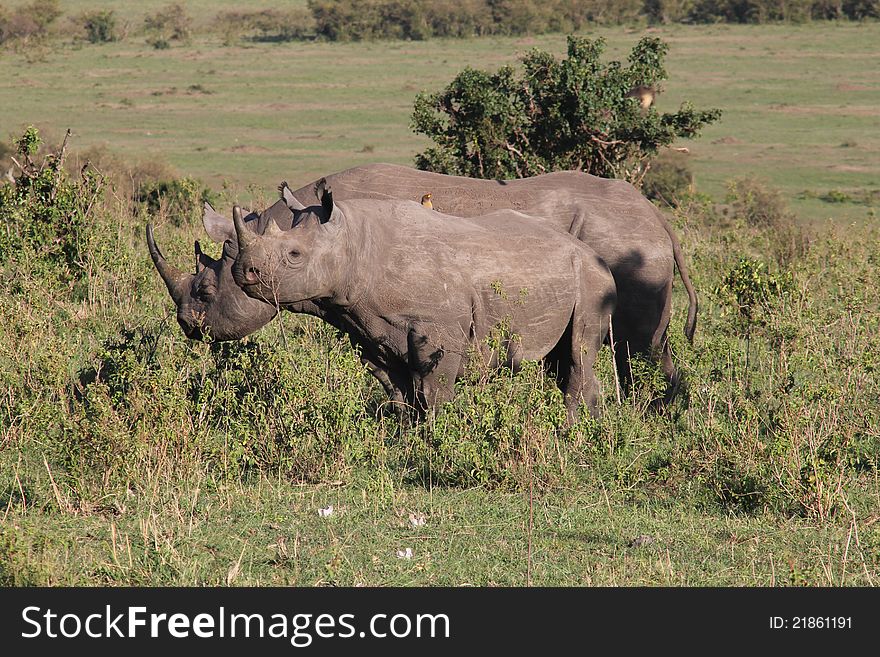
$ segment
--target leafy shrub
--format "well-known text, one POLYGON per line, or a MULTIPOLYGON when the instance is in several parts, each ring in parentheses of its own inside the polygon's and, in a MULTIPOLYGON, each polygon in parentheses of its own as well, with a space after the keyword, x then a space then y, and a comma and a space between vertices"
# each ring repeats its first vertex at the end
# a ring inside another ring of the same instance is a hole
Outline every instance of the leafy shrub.
POLYGON ((505 370, 493 372, 490 377, 486 371, 472 370, 469 378, 456 384, 456 397, 444 405, 426 422, 411 430, 405 440, 413 445, 412 468, 421 481, 461 486, 481 485, 527 485, 534 475, 539 481, 553 476, 550 472, 558 454, 558 444, 563 438, 559 431, 566 413, 558 387, 546 377, 538 363, 527 363, 516 376, 505 370))
POLYGON ((492 13, 488 11, 485 0, 438 0, 425 4, 425 19, 428 25, 431 35, 441 37, 465 37, 480 36, 494 33, 494 23, 492 13))
POLYGON ((844 15, 848 18, 856 20, 861 20, 867 18, 876 18, 880 17, 880 0, 844 0, 841 5, 841 9, 844 15))
POLYGON ((179 178, 156 180, 147 180, 139 186, 134 195, 134 200, 145 205, 147 211, 153 214, 167 215, 176 226, 184 225, 198 221, 204 203, 213 201, 212 191, 196 179, 188 177, 179 178))
POLYGON ((423 4, 417 0, 369 0, 358 2, 351 0, 309 0, 308 6, 314 18, 317 35, 335 41, 354 41, 381 38, 412 39, 418 40, 429 37, 423 4))
POLYGON ((676 139, 695 137, 704 125, 720 119, 720 110, 697 111, 687 102, 675 114, 658 114, 655 110, 642 111, 636 99, 628 97, 630 90, 640 85, 655 86, 667 77, 663 62, 668 46, 657 38, 643 37, 630 53, 626 67, 617 61, 604 64, 600 61, 605 44, 603 39, 568 37, 568 57, 561 61, 549 53, 534 49, 522 58, 522 72, 507 65, 495 73, 466 68, 442 91, 417 95, 411 122, 415 132, 429 136, 436 144, 416 156, 416 165, 424 170, 483 178, 525 177, 555 170, 581 170, 604 177, 618 177, 639 182, 647 159, 676 139))
POLYGON ((59 0, 35 0, 31 3, 19 6, 7 15, 0 6, 0 44, 8 41, 38 39, 46 36, 50 28, 62 13, 59 0))
POLYGON ((97 11, 84 12, 74 19, 74 23, 80 27, 85 35, 85 39, 91 43, 96 44, 112 42, 121 39, 117 26, 116 18, 112 10, 103 11, 98 9, 97 11))
POLYGON ((367 463, 382 445, 376 443, 376 424, 365 403, 372 393, 371 381, 354 353, 322 327, 318 332, 320 342, 300 332, 290 348, 259 341, 187 345, 176 335, 170 337, 160 323, 120 331, 104 341, 67 400, 72 417, 55 446, 56 458, 78 476, 94 469, 107 472, 112 480, 125 481, 156 448, 180 462, 205 461, 223 476, 235 477, 253 468, 308 481, 339 478, 355 463, 367 463))
POLYGON ((801 21, 811 18, 811 8, 810 3, 796 0, 697 0, 689 17, 696 22, 762 23, 776 21, 801 21))
POLYGON ((87 167, 82 168, 79 179, 71 179, 64 166, 67 137, 58 150, 47 155, 38 164, 34 159, 42 141, 36 128, 31 125, 16 143, 18 155, 21 159, 21 171, 12 183, 0 184, 0 223, 5 227, 0 233, 0 265, 31 253, 42 261, 58 267, 58 275, 62 278, 71 275, 83 265, 81 245, 93 211, 103 192, 103 178, 87 167))
POLYGON ((234 10, 222 12, 214 19, 214 26, 223 36, 225 45, 230 45, 243 38, 255 41, 291 41, 304 39, 315 33, 315 21, 310 12, 302 7, 285 10, 268 9, 264 10, 234 10))
POLYGON ((769 273, 766 263, 746 258, 740 258, 738 265, 726 274, 714 291, 734 313, 737 325, 743 327, 746 332, 750 326, 766 323, 762 316, 772 312, 778 299, 791 285, 791 276, 769 273))
POLYGON ((683 22, 689 18, 693 9, 695 0, 645 0, 644 5, 644 12, 649 22, 663 24, 683 22))
POLYGON ((728 192, 726 200, 730 203, 735 216, 742 219, 748 227, 769 228, 791 220, 791 216, 787 209, 786 204, 779 191, 768 187, 756 179, 747 177, 728 182, 728 192))
POLYGON ((651 161, 651 165, 643 179, 642 186, 643 193, 651 200, 657 200, 667 205, 674 207, 678 205, 680 198, 691 190, 693 183, 693 173, 688 163, 686 154, 674 151, 667 150, 660 153, 655 159, 651 161))
POLYGON ((183 42, 189 40, 192 30, 192 20, 182 3, 173 2, 164 6, 152 14, 145 16, 144 21, 144 28, 149 37, 148 42, 156 48, 161 49, 169 47, 171 41, 183 42))
POLYGON ((789 211, 786 203, 779 192, 752 178, 746 177, 729 182, 727 200, 735 217, 744 222, 747 227, 760 231, 767 238, 769 250, 781 266, 785 266, 803 257, 810 244, 810 236, 801 224, 789 211))

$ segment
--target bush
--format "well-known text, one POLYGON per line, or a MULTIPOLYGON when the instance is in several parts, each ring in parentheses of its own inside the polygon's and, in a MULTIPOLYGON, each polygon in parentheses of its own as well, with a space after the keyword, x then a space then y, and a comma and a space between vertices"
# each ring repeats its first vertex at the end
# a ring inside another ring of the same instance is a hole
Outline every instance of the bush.
POLYGON ((693 174, 685 153, 669 150, 664 150, 653 160, 642 182, 642 191, 649 199, 659 201, 672 207, 676 207, 683 195, 691 191, 693 183, 693 174))
POLYGON ((767 249, 774 257, 779 265, 784 267, 803 257, 810 244, 810 236, 798 220, 789 211, 785 202, 778 190, 773 189, 752 178, 743 178, 729 182, 727 200, 735 218, 743 222, 748 227, 761 233, 767 241, 767 249))
POLYGON ((266 42, 302 40, 315 33, 315 22, 310 12, 302 7, 287 10, 224 11, 214 19, 214 26, 223 35, 225 45, 231 45, 241 39, 266 42))
POLYGON ((211 190, 199 181, 189 177, 156 180, 146 179, 135 191, 134 198, 136 202, 144 204, 149 213, 156 214, 169 217, 173 224, 179 226, 197 222, 201 216, 203 204, 214 200, 211 190))
POLYGON ((421 169, 465 176, 502 179, 529 176, 556 170, 582 170, 598 176, 623 178, 639 183, 647 160, 676 139, 695 137, 704 125, 720 119, 720 109, 698 111, 685 102, 675 114, 659 114, 652 109, 643 112, 635 98, 628 97, 628 92, 640 84, 654 87, 667 77, 662 63, 668 46, 657 38, 643 37, 630 53, 626 67, 619 62, 601 63, 605 40, 569 37, 567 58, 560 61, 549 53, 534 49, 522 58, 522 72, 507 65, 495 73, 466 68, 441 92, 419 94, 415 101, 411 124, 414 131, 429 136, 436 144, 416 156, 416 165, 421 169))
POLYGON ((86 480, 88 471, 101 470, 110 481, 124 482, 135 476, 139 463, 149 459, 155 449, 178 461, 200 460, 224 477, 237 477, 251 468, 281 474, 300 481, 336 480, 354 464, 368 462, 376 446, 376 423, 364 403, 371 393, 369 377, 353 352, 322 328, 318 330, 319 342, 300 332, 290 348, 257 340, 209 345, 198 343, 186 345, 177 334, 170 336, 158 321, 131 329, 123 327, 102 342, 88 365, 79 372, 78 383, 65 400, 71 420, 53 446, 57 460, 86 480))
POLYGON ((880 0, 845 0, 842 4, 842 12, 848 18, 856 20, 861 20, 865 18, 876 18, 880 17, 880 0))
POLYGON ((740 258, 739 263, 723 277, 720 283, 713 291, 722 301, 727 308, 733 311, 734 323, 739 333, 748 334, 752 326, 766 324, 764 316, 772 312, 778 300, 791 286, 791 277, 784 274, 771 274, 765 263, 747 258, 740 258))
POLYGON ((83 265, 81 249, 93 209, 102 196, 103 178, 87 167, 82 168, 79 179, 72 179, 64 168, 67 138, 59 149, 45 156, 40 163, 33 161, 42 142, 37 129, 30 126, 16 144, 17 152, 22 161, 21 170, 14 181, 0 184, 0 223, 4 228, 0 233, 0 266, 32 256, 55 271, 55 277, 62 280, 74 278, 83 265))
POLYGON ((13 40, 23 40, 38 39, 46 36, 51 26, 62 13, 60 7, 59 0, 35 0, 29 4, 19 6, 11 14, 6 14, 0 6, 0 44, 13 40))
POLYGON ((74 19, 74 23, 79 26, 84 33, 84 38, 91 43, 96 44, 112 42, 119 40, 121 38, 117 28, 116 18, 112 10, 104 11, 96 11, 84 12, 74 19))
POLYGON ((487 485, 527 486, 533 476, 539 481, 548 479, 554 461, 558 462, 562 433, 558 429, 564 422, 566 413, 559 388, 545 377, 539 363, 527 363, 515 376, 506 370, 490 373, 473 369, 467 380, 456 383, 456 397, 438 410, 433 417, 408 432, 406 440, 411 441, 413 454, 411 465, 418 480, 458 486, 487 485))
POLYGON ((144 28, 149 37, 147 41, 157 49, 167 48, 170 41, 186 41, 190 38, 192 29, 192 19, 182 4, 174 2, 164 6, 154 13, 146 16, 144 20, 144 28))
POLYGON ((747 226, 765 228, 776 226, 791 220, 791 216, 779 191, 768 187, 756 179, 747 177, 728 182, 728 194, 726 199, 731 206, 735 215, 743 220, 747 226))
MULTIPOLYGON (((696 0, 688 13, 687 20, 696 22, 763 23, 780 21, 799 22, 815 19, 862 18, 856 15, 865 9, 870 13, 872 4, 876 10, 879 3, 875 0, 856 0, 852 2, 842 2, 838 0, 696 0)), ((863 16, 868 16, 873 14, 867 13, 863 16)))
POLYGON ((422 4, 417 0, 366 0, 358 3, 353 0, 309 0, 309 7, 314 18, 316 33, 320 36, 335 41, 355 41, 382 38, 411 39, 423 39, 430 36, 422 4))
POLYGON ((493 33, 495 28, 492 14, 488 9, 485 0, 438 0, 426 4, 425 11, 426 21, 431 34, 440 37, 465 37, 480 36, 493 33))
POLYGON ((657 24, 679 23, 689 19, 694 5, 694 0, 645 0, 644 5, 644 12, 649 22, 657 24))

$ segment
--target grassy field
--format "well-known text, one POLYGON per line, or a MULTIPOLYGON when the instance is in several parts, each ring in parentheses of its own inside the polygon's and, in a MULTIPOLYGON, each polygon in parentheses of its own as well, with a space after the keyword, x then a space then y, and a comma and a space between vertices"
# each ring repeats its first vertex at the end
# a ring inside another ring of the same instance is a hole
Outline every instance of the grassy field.
MULTIPOLYGON (((157 52, 136 36, 120 43, 74 49, 61 45, 31 65, 7 51, 0 60, 0 76, 9 81, 0 92, 0 104, 5 110, 2 131, 8 137, 32 122, 57 135, 70 126, 78 148, 101 145, 130 159, 162 160, 217 187, 224 182, 245 193, 248 185, 271 191, 282 178, 301 185, 325 173, 361 163, 379 161, 409 164, 428 141, 408 129, 413 98, 418 91, 439 89, 465 66, 497 68, 533 46, 562 54, 564 36, 411 42, 252 44, 242 47, 222 47, 217 36, 197 36, 192 44, 157 52)), ((880 23, 759 26, 675 26, 650 30, 671 44, 668 62, 669 80, 657 103, 658 110, 673 110, 685 99, 700 107, 721 107, 725 113, 720 122, 708 127, 701 139, 687 142, 699 190, 723 200, 727 180, 752 174, 781 189, 797 215, 809 220, 863 220, 873 215, 880 189, 877 124, 880 101, 880 73, 874 65, 874 45, 880 38, 880 23)), ((633 29, 600 29, 589 34, 607 38, 609 57, 623 58, 642 33, 633 29)))
MULTIPOLYGON (((670 27, 653 31, 670 43, 669 81, 658 108, 674 108, 683 99, 724 109, 725 117, 689 146, 697 190, 723 202, 729 179, 752 176, 762 181, 720 209, 700 195, 672 213, 702 305, 695 345, 681 337, 686 301, 676 280, 672 334, 675 356, 690 381, 688 395, 662 416, 644 410, 654 381, 646 364, 636 398, 617 403, 607 349, 599 361, 604 417, 560 430, 561 402, 555 388, 529 367, 521 375, 477 376, 433 421, 409 427, 383 411, 382 395, 344 339, 316 320, 288 315, 241 343, 223 346, 187 342, 175 324, 172 305, 147 255, 142 226, 158 219, 165 255, 186 268, 202 228, 189 216, 154 215, 118 187, 110 190, 77 241, 77 257, 69 270, 49 265, 40 249, 23 249, 0 261, 0 577, 0 585, 659 585, 692 586, 874 585, 880 576, 880 359, 880 239, 869 198, 880 186, 877 124, 880 77, 872 59, 880 25, 670 27), (723 281, 754 286, 760 293, 747 328, 731 304, 723 281), (796 218, 777 213, 767 225, 750 218, 764 207, 762 183, 780 189, 796 218)), ((224 199, 272 196, 280 178, 296 184, 360 162, 408 162, 426 143, 407 129, 412 98, 419 89, 436 89, 466 65, 496 67, 532 46, 561 51, 564 37, 352 44, 254 44, 224 48, 216 37, 201 34, 190 44, 157 52, 137 38, 102 46, 53 45, 38 58, 5 50, 0 56, 2 136, 17 136, 32 122, 53 142, 70 126, 75 150, 104 147, 124 162, 165 162, 210 184, 224 199)), ((609 39, 609 56, 623 57, 642 32, 623 28, 595 31, 609 39)))

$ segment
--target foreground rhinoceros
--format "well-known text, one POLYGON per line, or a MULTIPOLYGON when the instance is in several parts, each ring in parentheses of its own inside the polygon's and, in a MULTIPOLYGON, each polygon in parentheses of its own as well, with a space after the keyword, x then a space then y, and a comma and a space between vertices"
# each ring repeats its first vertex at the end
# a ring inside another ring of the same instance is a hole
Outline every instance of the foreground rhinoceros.
MULTIPOLYGON (((198 240, 195 244, 196 270, 195 275, 182 272, 168 263, 155 243, 152 226, 147 225, 146 236, 149 250, 153 261, 177 306, 177 321, 188 338, 200 340, 210 334, 211 339, 222 341, 239 339, 264 326, 276 315, 277 307, 248 297, 235 283, 232 277, 232 267, 238 248, 236 239, 224 241, 221 258, 216 260, 202 252, 198 240)), ((335 314, 310 302, 289 305, 286 309, 294 312, 317 316, 349 335, 352 345, 359 348, 362 362, 377 379, 394 402, 404 402, 399 387, 392 382, 390 373, 370 357, 370 345, 357 343, 357 336, 348 331, 335 314)), ((263 233, 268 223, 291 226, 292 214, 284 200, 280 200, 260 214, 250 213, 245 217, 239 217, 243 225, 259 234, 263 233)), ((203 217, 206 228, 214 233, 214 226, 232 222, 218 214, 206 202, 203 217)), ((241 212, 237 207, 234 214, 241 212)))
MULTIPOLYGON (((619 380, 626 386, 631 380, 630 355, 659 359, 669 383, 666 399, 670 400, 677 390, 678 379, 666 337, 671 309, 671 291, 676 265, 690 298, 685 334, 691 340, 696 326, 697 302, 677 240, 663 216, 636 188, 622 181, 604 179, 579 172, 559 172, 512 181, 484 180, 442 175, 391 164, 372 164, 353 168, 326 177, 337 201, 359 198, 416 200, 431 193, 433 208, 447 215, 473 217, 500 209, 512 209, 546 218, 560 230, 570 233, 589 245, 608 264, 616 283, 618 302, 612 323, 619 380)), ((205 217, 205 228, 214 240, 226 243, 223 257, 216 261, 200 254, 196 274, 182 273, 157 256, 158 250, 151 246, 151 254, 177 306, 179 322, 187 336, 198 339, 206 330, 217 340, 239 339, 272 320, 277 309, 248 297, 234 284, 229 273, 235 256, 230 250, 235 238, 232 221, 209 210, 205 217)), ((243 218, 258 233, 266 228, 269 213, 281 229, 289 228, 293 216, 284 204, 273 205, 268 212, 243 218)), ((302 205, 314 201, 314 183, 291 193, 302 205)))
POLYGON ((416 202, 360 199, 335 204, 330 189, 321 187, 321 205, 304 208, 291 197, 294 226, 287 231, 270 222, 263 237, 246 228, 239 213, 233 217, 239 250, 233 269, 234 280, 249 296, 277 306, 313 303, 337 317, 359 344, 365 344, 385 371, 401 373, 407 379, 401 392, 406 402, 422 410, 452 398, 455 380, 463 375, 471 356, 488 365, 500 363, 517 370, 522 360, 543 360, 564 393, 569 422, 575 420, 579 403, 596 412, 599 384, 592 369, 597 353, 606 337, 616 299, 614 280, 604 261, 588 246, 537 218, 511 210, 498 211, 472 219, 449 217, 416 202))

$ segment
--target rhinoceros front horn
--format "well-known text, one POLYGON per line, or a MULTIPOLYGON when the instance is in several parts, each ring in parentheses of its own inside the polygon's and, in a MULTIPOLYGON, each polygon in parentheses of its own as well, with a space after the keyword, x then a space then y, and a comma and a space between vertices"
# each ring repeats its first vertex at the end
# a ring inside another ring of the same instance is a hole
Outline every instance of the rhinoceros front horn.
POLYGON ((233 208, 233 221, 240 250, 245 249, 253 245, 257 238, 256 234, 246 228, 243 221, 241 208, 236 204, 233 208))
POLYGON ((148 224, 146 228, 146 238, 151 258, 155 266, 166 285, 167 288, 174 301, 179 305, 183 300, 186 290, 186 284, 190 276, 168 263, 155 243, 152 224, 148 224))

